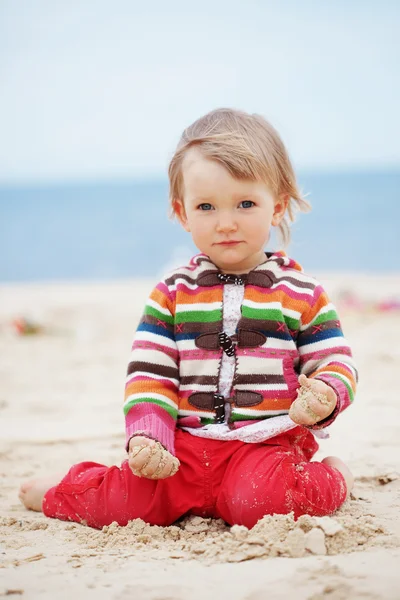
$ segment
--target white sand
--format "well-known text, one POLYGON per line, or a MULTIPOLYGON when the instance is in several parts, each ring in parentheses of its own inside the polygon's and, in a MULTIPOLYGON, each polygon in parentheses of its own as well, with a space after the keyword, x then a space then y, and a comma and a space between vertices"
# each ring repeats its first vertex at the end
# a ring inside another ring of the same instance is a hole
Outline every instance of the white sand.
POLYGON ((350 275, 320 277, 335 300, 343 289, 355 290, 364 303, 360 310, 341 310, 345 332, 354 349, 361 380, 356 402, 331 428, 331 439, 321 442, 320 457, 335 453, 348 462, 357 477, 353 497, 328 523, 305 522, 300 526, 286 517, 264 519, 252 532, 228 528, 222 523, 190 518, 177 527, 160 530, 135 521, 125 529, 111 527, 102 532, 53 520, 25 510, 17 499, 18 483, 32 476, 66 470, 74 461, 89 460, 111 464, 124 460, 122 401, 125 372, 132 336, 151 283, 135 281, 109 284, 12 285, 0 287, 0 477, 0 596, 13 595, 25 598, 77 598, 153 600, 220 598, 255 600, 293 598, 299 599, 400 598, 400 562, 399 395, 397 383, 400 366, 400 312, 382 313, 370 308, 377 300, 400 296, 400 275, 383 277, 350 275), (29 337, 18 337, 9 323, 19 314, 42 323, 48 333, 29 337), (326 527, 339 529, 333 535, 326 527))

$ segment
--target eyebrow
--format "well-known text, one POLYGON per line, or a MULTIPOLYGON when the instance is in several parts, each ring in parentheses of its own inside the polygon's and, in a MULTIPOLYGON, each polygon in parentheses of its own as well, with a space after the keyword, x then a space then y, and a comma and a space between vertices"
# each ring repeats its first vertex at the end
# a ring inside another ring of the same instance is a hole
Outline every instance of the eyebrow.
POLYGON ((196 202, 209 202, 215 199, 212 197, 195 197, 190 199, 196 202))
MULTIPOLYGON (((256 193, 252 192, 253 193, 242 193, 234 195, 233 198, 236 201, 248 199, 260 199, 260 195, 256 193)), ((212 196, 208 196, 206 197, 194 197, 189 199, 193 201, 196 202, 210 202, 216 199, 212 196)))

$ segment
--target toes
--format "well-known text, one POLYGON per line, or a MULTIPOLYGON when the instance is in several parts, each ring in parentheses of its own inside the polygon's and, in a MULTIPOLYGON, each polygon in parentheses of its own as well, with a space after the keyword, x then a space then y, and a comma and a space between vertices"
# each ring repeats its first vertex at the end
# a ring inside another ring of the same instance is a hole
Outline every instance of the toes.
POLYGON ((24 481, 20 486, 19 493, 19 497, 20 497, 26 494, 32 486, 33 482, 31 481, 24 481))
POLYGON ((28 504, 27 495, 27 490, 23 491, 21 485, 21 488, 19 492, 18 497, 21 503, 27 508, 29 508, 28 504))
POLYGON ((27 507, 28 507, 28 498, 29 492, 32 488, 33 482, 31 481, 27 481, 23 483, 22 483, 19 490, 18 496, 21 502, 27 507))

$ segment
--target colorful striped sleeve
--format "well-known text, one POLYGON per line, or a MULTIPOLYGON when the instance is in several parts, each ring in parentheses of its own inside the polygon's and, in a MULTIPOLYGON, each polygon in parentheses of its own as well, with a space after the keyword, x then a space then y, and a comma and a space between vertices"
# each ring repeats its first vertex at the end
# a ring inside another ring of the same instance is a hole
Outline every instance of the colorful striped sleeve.
POLYGON ((338 414, 350 405, 353 401, 358 377, 350 347, 344 336, 336 309, 321 286, 317 285, 315 289, 312 301, 309 310, 303 315, 297 341, 300 358, 299 372, 304 374, 308 377, 321 380, 334 389, 337 395, 338 403, 332 414, 311 428, 318 429, 328 426, 334 421, 338 414))
POLYGON ((125 389, 124 411, 126 424, 126 432, 127 446, 132 435, 142 434, 157 440, 174 455, 174 437, 178 408, 179 371, 178 362, 178 352, 174 335, 174 306, 166 283, 162 281, 154 288, 147 302, 133 342, 125 389))

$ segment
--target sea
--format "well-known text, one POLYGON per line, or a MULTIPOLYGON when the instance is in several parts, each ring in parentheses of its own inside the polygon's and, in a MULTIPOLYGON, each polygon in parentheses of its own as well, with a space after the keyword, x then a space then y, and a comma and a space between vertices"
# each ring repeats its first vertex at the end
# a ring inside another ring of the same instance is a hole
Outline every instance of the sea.
MULTIPOLYGON (((188 233, 168 217, 168 184, 166 180, 156 179, 144 181, 78 182, 23 186, 0 186, 0 282, 68 281, 87 280, 97 281, 138 277, 154 278, 187 261, 197 251, 188 233)), ((300 188, 312 206, 312 212, 300 214, 292 228, 292 240, 286 252, 301 263, 307 272, 335 271, 346 272, 400 272, 400 170, 340 172, 305 172, 298 174, 300 188)), ((269 251, 279 247, 277 240, 272 238, 269 251)))

